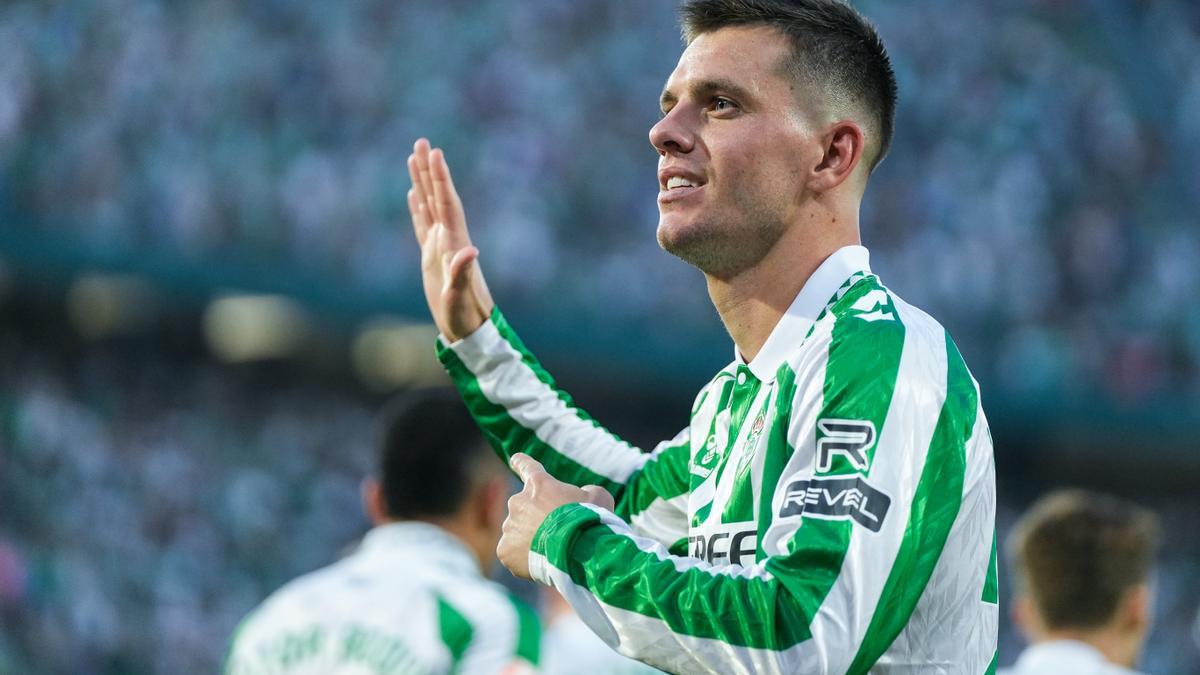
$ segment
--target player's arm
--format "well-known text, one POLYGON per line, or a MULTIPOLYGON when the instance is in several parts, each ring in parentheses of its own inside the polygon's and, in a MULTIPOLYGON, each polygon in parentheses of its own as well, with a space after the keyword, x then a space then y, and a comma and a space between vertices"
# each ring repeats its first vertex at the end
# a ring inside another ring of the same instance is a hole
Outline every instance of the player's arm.
POLYGON ((683 537, 686 532, 685 505, 681 498, 687 491, 687 466, 690 449, 688 429, 646 454, 615 436, 575 405, 570 395, 562 391, 515 334, 499 311, 495 311, 486 323, 467 338, 451 345, 438 341, 438 355, 493 448, 508 462, 515 453, 524 453, 538 460, 556 479, 578 486, 597 485, 608 491, 617 501, 619 515, 646 526, 647 535, 683 537))
POLYGON ((597 485, 609 491, 617 500, 619 512, 653 537, 682 537, 687 532, 678 497, 686 491, 687 431, 647 454, 618 438, 577 407, 522 343, 492 300, 478 265, 478 250, 471 244, 463 210, 443 155, 422 138, 408 161, 413 187, 408 196, 415 234, 421 246, 422 274, 427 301, 441 334, 436 351, 491 445, 506 461, 520 451, 537 459, 558 479, 578 486, 597 485))
MULTIPOLYGON (((624 654, 671 672, 754 673, 784 672, 865 673, 904 628, 938 561, 962 500, 967 442, 976 433, 977 396, 973 381, 945 336, 940 356, 913 355, 900 363, 907 336, 900 324, 866 332, 858 341, 833 337, 823 392, 797 392, 791 419, 808 418, 789 430, 789 444, 817 460, 784 473, 771 504, 777 526, 791 529, 755 566, 717 566, 669 553, 661 544, 636 535, 615 515, 593 505, 566 504, 551 511, 534 534, 527 557, 530 576, 559 590, 596 633, 624 654), (811 435, 816 419, 844 420, 857 430, 872 425, 877 434, 853 436, 853 431, 826 425, 829 436, 811 435), (824 445, 827 462, 823 469, 818 444, 824 445)), ((985 570, 962 570, 962 574, 978 574, 981 584, 985 570)))

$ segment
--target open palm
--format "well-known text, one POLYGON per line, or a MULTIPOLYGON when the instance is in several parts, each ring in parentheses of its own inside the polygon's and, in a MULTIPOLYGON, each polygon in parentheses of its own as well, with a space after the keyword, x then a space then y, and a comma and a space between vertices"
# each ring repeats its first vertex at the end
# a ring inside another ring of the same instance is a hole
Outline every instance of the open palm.
POLYGON ((413 154, 408 157, 408 167, 413 186, 408 193, 408 202, 415 234, 421 250, 422 279, 426 298, 437 327, 446 338, 453 341, 463 338, 476 330, 490 315, 494 304, 478 265, 479 251, 471 243, 461 200, 455 188, 443 151, 431 147, 429 141, 423 138, 415 142, 413 154))

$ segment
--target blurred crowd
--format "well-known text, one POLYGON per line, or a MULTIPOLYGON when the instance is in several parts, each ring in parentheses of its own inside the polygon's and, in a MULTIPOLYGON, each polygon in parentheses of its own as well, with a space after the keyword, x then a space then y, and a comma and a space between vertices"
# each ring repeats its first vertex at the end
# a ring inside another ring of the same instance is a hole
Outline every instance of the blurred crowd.
POLYGON ((75 354, 35 346, 26 335, 3 331, 0 344, 0 673, 216 673, 236 622, 267 593, 298 574, 331 562, 367 528, 358 500, 359 482, 371 469, 374 410, 359 399, 313 382, 177 359, 152 349, 97 349, 75 354))
MULTIPOLYGON (((81 241, 100 251, 166 252, 193 260, 243 259, 278 274, 310 270, 348 289, 416 289, 414 248, 407 226, 405 157, 418 134, 446 146, 496 295, 505 306, 533 305, 565 316, 577 306, 604 306, 605 318, 635 330, 657 332, 664 312, 679 326, 719 331, 696 273, 657 249, 654 158, 645 134, 657 116, 656 97, 680 50, 672 2, 448 1, 281 2, 277 0, 119 0, 109 3, 12 1, 0 7, 0 208, 12 223, 81 241)), ((1200 5, 1186 0, 1025 0, 1007 3, 861 1, 858 6, 877 22, 893 56, 902 88, 896 139, 867 196, 863 233, 885 282, 950 326, 979 378, 1017 397, 1098 392, 1120 403, 1200 401, 1200 312, 1185 311, 1200 288, 1200 170, 1200 115, 1200 5)))
MULTIPOLYGON (((279 275, 310 270, 349 292, 419 288, 407 212, 405 159, 416 136, 427 135, 447 149, 494 294, 503 306, 538 306, 563 315, 589 305, 631 333, 719 329, 697 273, 657 249, 655 160, 645 134, 657 117, 657 95, 680 50, 672 2, 522 0, 317 1, 11 0, 0 4, 0 233, 14 228, 93 249, 207 261, 241 259, 279 275)), ((892 288, 948 325, 986 391, 1059 402, 1086 391, 1132 406, 1168 400, 1193 411, 1200 405, 1200 226, 1200 4, 1184 0, 1020 0, 1004 3, 861 1, 889 45, 902 87, 896 140, 867 193, 862 231, 876 270, 892 288)), ((358 506, 358 481, 368 470, 376 399, 296 373, 227 367, 151 346, 63 349, 23 329, 0 327, 0 672, 213 672, 239 617, 285 580, 327 563, 367 528, 358 506)), ((1159 618, 1145 666, 1153 673, 1200 673, 1196 618, 1200 549, 1170 532, 1195 530, 1200 500, 1147 498, 1162 514, 1168 535, 1159 577, 1159 618)), ((1002 533, 1037 487, 1000 480, 1002 533)), ((1001 663, 1014 657, 1020 642, 1005 623, 1001 663)))

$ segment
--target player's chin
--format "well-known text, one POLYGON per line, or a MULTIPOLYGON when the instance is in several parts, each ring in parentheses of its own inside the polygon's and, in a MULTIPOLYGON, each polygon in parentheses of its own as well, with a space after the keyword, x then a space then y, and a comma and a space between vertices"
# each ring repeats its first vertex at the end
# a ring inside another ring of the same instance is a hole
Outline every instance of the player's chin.
POLYGON ((711 232, 707 232, 703 224, 683 219, 673 214, 663 214, 660 219, 656 234, 658 243, 663 250, 695 266, 700 260, 708 257, 705 253, 707 249, 711 247, 713 237, 711 232))
POLYGON ((670 253, 678 255, 678 252, 687 248, 690 242, 696 238, 696 226, 682 218, 677 213, 661 213, 656 233, 657 241, 661 248, 670 253))

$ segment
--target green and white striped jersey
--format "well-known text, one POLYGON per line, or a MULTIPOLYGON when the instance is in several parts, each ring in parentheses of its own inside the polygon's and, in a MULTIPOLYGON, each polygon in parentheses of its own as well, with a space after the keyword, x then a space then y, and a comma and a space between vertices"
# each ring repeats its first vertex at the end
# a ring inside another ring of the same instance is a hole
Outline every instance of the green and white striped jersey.
POLYGON ((540 623, 532 610, 481 574, 478 562, 460 541, 437 526, 417 522, 380 525, 367 533, 359 550, 339 562, 288 583, 245 618, 234 637, 226 667, 228 675, 303 675, 354 674, 430 675, 455 673, 484 675, 532 673, 539 657, 540 623))
POLYGON ((568 504, 549 514, 533 540, 529 566, 535 579, 559 589, 593 631, 622 653, 674 673, 986 673, 995 669, 998 619, 994 517, 995 483, 992 447, 976 384, 946 331, 928 315, 896 298, 869 270, 867 250, 857 246, 840 249, 813 274, 751 363, 737 357, 697 395, 688 428, 647 455, 612 435, 574 405, 522 344, 498 311, 477 332, 449 346, 439 341, 438 354, 491 443, 503 455, 528 452, 561 481, 602 485, 616 497, 615 514, 590 505, 568 504))

